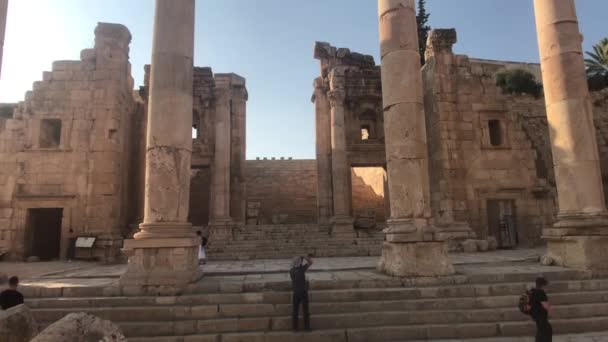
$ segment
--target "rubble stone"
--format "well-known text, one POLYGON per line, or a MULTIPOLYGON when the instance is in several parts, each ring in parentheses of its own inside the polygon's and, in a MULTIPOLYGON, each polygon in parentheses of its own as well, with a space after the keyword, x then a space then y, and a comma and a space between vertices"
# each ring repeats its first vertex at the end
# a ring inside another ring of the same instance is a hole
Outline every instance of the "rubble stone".
POLYGON ((34 338, 31 342, 86 342, 90 341, 109 342, 127 342, 127 340, 119 328, 111 322, 85 313, 71 313, 60 320, 50 325, 34 338))

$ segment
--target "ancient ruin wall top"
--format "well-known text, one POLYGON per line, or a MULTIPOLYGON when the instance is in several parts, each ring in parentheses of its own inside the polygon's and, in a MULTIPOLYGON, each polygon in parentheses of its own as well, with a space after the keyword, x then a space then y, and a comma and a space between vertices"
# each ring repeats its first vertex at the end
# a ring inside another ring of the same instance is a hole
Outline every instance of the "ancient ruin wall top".
POLYGON ((347 48, 337 48, 326 42, 316 42, 314 49, 314 58, 321 61, 321 75, 323 78, 327 77, 330 70, 335 67, 340 66, 353 66, 363 68, 375 68, 376 66, 373 56, 360 54, 361 53, 352 52, 347 48))

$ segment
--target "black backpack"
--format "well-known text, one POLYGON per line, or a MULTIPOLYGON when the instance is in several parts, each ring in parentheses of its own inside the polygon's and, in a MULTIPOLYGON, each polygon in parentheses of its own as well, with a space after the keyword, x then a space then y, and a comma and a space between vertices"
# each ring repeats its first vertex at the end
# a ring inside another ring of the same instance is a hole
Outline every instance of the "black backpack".
POLYGON ((532 294, 530 290, 528 290, 520 296, 518 306, 520 312, 527 315, 531 315, 532 307, 531 298, 532 300, 532 294))

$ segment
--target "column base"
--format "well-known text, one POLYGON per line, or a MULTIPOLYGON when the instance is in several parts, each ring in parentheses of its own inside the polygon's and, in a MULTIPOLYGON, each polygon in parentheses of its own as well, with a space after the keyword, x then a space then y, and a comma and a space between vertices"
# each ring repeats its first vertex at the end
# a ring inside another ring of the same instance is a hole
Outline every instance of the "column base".
POLYGON ((198 249, 200 241, 198 238, 165 238, 163 239, 149 239, 125 240, 123 251, 128 257, 127 271, 120 277, 120 286, 160 286, 183 287, 202 278, 202 271, 198 264, 198 249))
POLYGON ((330 221, 331 227, 331 232, 332 236, 336 237, 345 238, 356 238, 356 233, 354 229, 354 218, 346 216, 344 217, 332 217, 330 221))
POLYGON ((543 229, 543 239, 547 241, 547 255, 558 262, 556 263, 566 267, 591 271, 604 271, 608 270, 608 253, 604 252, 608 249, 608 222, 605 215, 577 215, 559 216, 557 221, 552 228, 543 229))
POLYGON ((233 234, 234 222, 229 218, 227 219, 216 219, 209 223, 209 240, 214 241, 222 240, 225 241, 229 241, 233 239, 233 234))
POLYGON ((448 244, 444 241, 440 241, 436 234, 436 229, 428 224, 428 219, 392 219, 387 222, 389 227, 384 229, 385 239, 382 249, 382 254, 377 268, 380 272, 397 277, 422 277, 450 275, 456 273, 448 257, 448 244))
POLYGON ((448 247, 446 242, 435 241, 437 242, 420 242, 398 243, 384 242, 383 244, 381 257, 377 267, 379 271, 391 276, 400 277, 429 277, 449 275, 454 274, 455 271, 448 257, 448 247))
POLYGON ((469 239, 476 239, 476 234, 467 223, 463 222, 452 222, 450 223, 443 223, 440 225, 436 225, 437 230, 435 234, 436 239, 440 241, 446 241, 448 245, 448 251, 453 252, 458 251, 462 243, 463 242, 469 239))
POLYGON ((143 222, 139 226, 140 231, 133 235, 135 239, 152 239, 175 238, 175 237, 186 238, 196 237, 196 235, 192 229, 192 224, 187 222, 163 222, 147 223, 143 222))

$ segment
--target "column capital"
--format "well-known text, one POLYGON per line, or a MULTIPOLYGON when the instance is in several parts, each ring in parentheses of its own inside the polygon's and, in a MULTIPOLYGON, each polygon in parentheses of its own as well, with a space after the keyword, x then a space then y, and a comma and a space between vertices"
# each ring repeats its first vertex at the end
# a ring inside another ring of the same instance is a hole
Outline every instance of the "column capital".
POLYGON ((244 102, 248 101, 248 92, 246 88, 244 87, 233 87, 232 90, 232 98, 233 100, 242 101, 244 102))
POLYGON ((346 92, 343 90, 332 90, 327 93, 330 104, 332 108, 339 107, 343 107, 344 105, 345 100, 346 96, 346 92))
POLYGON ((229 87, 223 86, 217 86, 213 88, 213 96, 216 101, 219 99, 226 100, 230 100, 231 90, 229 87))

